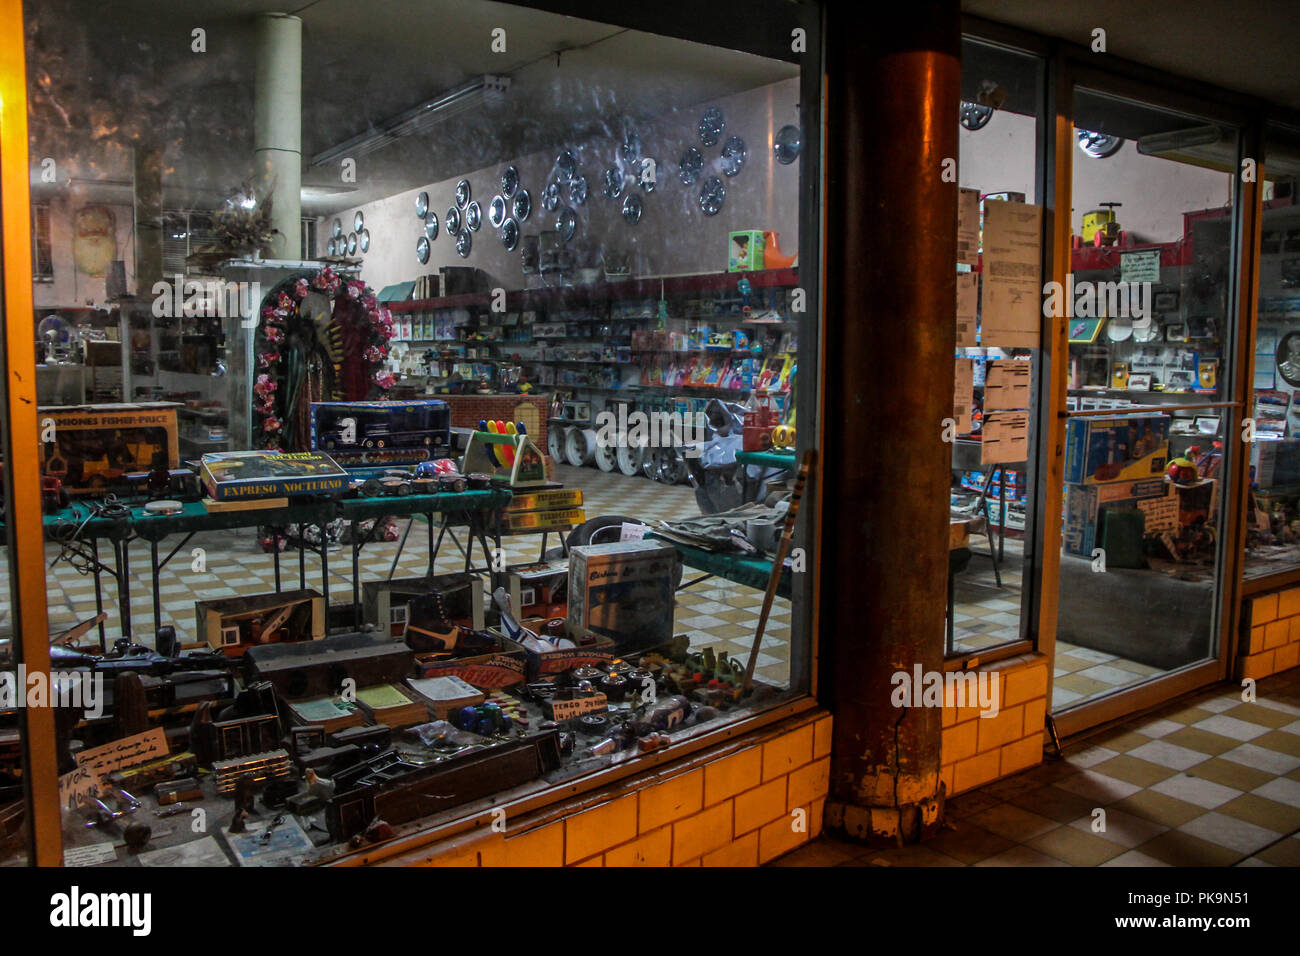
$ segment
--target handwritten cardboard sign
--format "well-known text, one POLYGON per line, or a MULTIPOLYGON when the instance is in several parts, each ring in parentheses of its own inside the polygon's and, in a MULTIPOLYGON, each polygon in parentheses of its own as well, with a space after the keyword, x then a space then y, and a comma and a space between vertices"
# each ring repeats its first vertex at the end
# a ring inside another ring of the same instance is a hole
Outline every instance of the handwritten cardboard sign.
POLYGON ((140 734, 113 741, 107 744, 77 753, 78 768, 88 767, 97 782, 110 772, 120 768, 135 766, 167 755, 169 751, 164 729, 155 728, 140 734))
POLYGON ((59 797, 60 807, 66 810, 74 811, 91 804, 93 800, 99 793, 100 779, 93 774, 90 766, 79 766, 74 770, 59 777, 59 797))

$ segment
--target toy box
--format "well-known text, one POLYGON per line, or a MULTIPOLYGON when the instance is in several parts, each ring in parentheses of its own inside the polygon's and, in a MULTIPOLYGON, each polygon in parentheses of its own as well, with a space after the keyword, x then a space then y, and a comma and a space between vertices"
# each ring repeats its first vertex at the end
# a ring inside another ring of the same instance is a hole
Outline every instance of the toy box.
MULTIPOLYGON (((497 630, 490 628, 489 633, 497 634, 506 645, 516 648, 523 655, 527 679, 531 681, 561 673, 583 666, 596 667, 614 660, 619 652, 613 640, 599 636, 590 643, 568 648, 559 648, 545 652, 538 652, 512 641, 497 630)), ((547 623, 542 618, 521 619, 522 625, 538 632, 547 623)))
POLYGON ((514 614, 520 618, 540 618, 544 620, 566 617, 567 611, 567 592, 569 569, 567 559, 507 566, 507 588, 514 614))
POLYGON ((211 649, 232 656, 240 656, 248 646, 271 643, 319 640, 325 636, 324 598, 316 590, 304 589, 225 599, 195 602, 196 631, 211 649))
POLYGON ((576 638, 588 633, 610 638, 619 654, 665 643, 672 637, 675 588, 681 573, 681 563, 675 548, 660 541, 640 540, 576 547, 571 550, 567 625, 570 636, 576 638))
POLYGON ((728 272, 762 270, 764 266, 764 254, 765 244, 763 232, 759 230, 746 230, 748 231, 730 232, 729 237, 728 272))
POLYGON ((1163 475, 1169 459, 1170 416, 1159 413, 1141 413, 1071 418, 1067 424, 1065 459, 1065 479, 1066 483, 1083 484, 1124 480, 1130 481, 1163 475))
POLYGON ((179 463, 176 402, 150 403, 42 407, 38 411, 38 424, 41 435, 41 466, 43 475, 60 479, 66 491, 73 493, 102 492, 129 474, 149 472, 165 456, 165 468, 176 469, 179 463))
POLYGON ((1133 481, 1120 481, 1101 484, 1095 483, 1089 484, 1067 483, 1065 489, 1063 537, 1064 548, 1067 553, 1090 558, 1097 543, 1098 517, 1103 509, 1138 510, 1138 501, 1167 495, 1167 485, 1163 477, 1133 481))
POLYGON ((527 675, 527 661, 522 647, 497 634, 501 646, 501 650, 465 657, 449 657, 433 654, 416 654, 416 668, 420 677, 456 677, 477 688, 487 690, 510 687, 525 682, 527 675))
POLYGON ((317 452, 283 453, 271 451, 240 451, 204 454, 201 459, 201 479, 210 497, 217 501, 315 495, 340 495, 347 490, 350 476, 330 456, 317 452))
POLYGON ((378 461, 397 463, 414 463, 450 455, 450 408, 445 401, 433 399, 405 401, 315 402, 310 405, 311 449, 328 451, 341 465, 378 461))
POLYGON ((365 621, 375 624, 380 633, 385 633, 396 639, 401 639, 405 632, 407 601, 434 589, 441 592, 453 623, 476 630, 482 630, 485 623, 482 579, 478 575, 461 573, 447 573, 434 576, 432 580, 426 577, 363 583, 363 605, 365 621))
POLYGON ((1284 439, 1273 441, 1258 440, 1251 445, 1251 462, 1254 473, 1254 481, 1260 489, 1267 489, 1300 485, 1300 439, 1284 439))

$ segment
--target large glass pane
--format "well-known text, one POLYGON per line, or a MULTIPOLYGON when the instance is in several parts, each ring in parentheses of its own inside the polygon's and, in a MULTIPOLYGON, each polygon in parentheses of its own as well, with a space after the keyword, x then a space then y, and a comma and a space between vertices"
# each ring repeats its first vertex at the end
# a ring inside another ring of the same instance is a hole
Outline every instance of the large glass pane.
POLYGON ((1254 361, 1253 407, 1247 414, 1254 419, 1254 443, 1250 445, 1252 486, 1247 517, 1245 577, 1256 578, 1300 567, 1300 424, 1300 264, 1300 205, 1297 201, 1296 183, 1300 168, 1300 130, 1271 124, 1267 129, 1262 183, 1263 205, 1259 267, 1258 322, 1254 361))
MULTIPOLYGON (((1042 63, 1037 58, 966 39, 963 43, 963 96, 958 174, 966 236, 959 238, 958 344, 952 470, 950 557, 951 599, 947 653, 967 656, 1028 637, 1034 530, 1035 433, 1039 415, 1041 319, 1035 311, 1017 326, 997 300, 996 284, 1007 278, 1005 256, 985 248, 983 224, 992 209, 994 233, 1005 231, 1007 205, 1035 205, 1042 63), (990 281, 996 287, 981 308, 981 288, 987 298, 990 281)), ((1042 227, 1037 208, 1009 211, 1027 214, 1031 232, 1042 227)), ((1034 250, 1031 272, 1036 278, 1040 260, 1034 250)))
MULTIPOLYGON (((166 800, 152 780, 197 777, 183 803, 206 812, 206 827, 178 826, 144 846, 155 862, 226 862, 262 851, 228 832, 234 817, 253 832, 274 822, 288 793, 297 797, 276 832, 288 859, 339 852, 378 817, 394 827, 487 795, 467 764, 500 761, 492 779, 539 790, 720 729, 808 691, 807 593, 812 541, 780 542, 797 505, 797 463, 817 432, 808 383, 816 380, 815 209, 817 94, 796 63, 498 3, 309 3, 295 17, 212 4, 54 2, 28 5, 33 187, 37 214, 33 340, 41 367, 42 463, 73 500, 52 519, 47 550, 52 629, 106 617, 69 646, 96 659, 110 703, 59 742, 69 754, 120 742, 180 760, 111 780, 104 769, 64 816, 67 845, 122 844, 120 829, 166 800), (347 475, 294 487, 280 478, 309 459, 208 458, 229 451, 330 457, 347 475), (243 774, 273 778, 242 820, 243 774), (418 799, 384 801, 397 784, 415 786, 418 799)), ((798 17, 797 5, 773 4, 772 17, 798 17)), ((790 29, 769 52, 787 57, 790 29)))
POLYGON ((1057 314, 1069 316, 1069 370, 1065 505, 1054 706, 1063 709, 1152 679, 1215 654, 1215 607, 1221 505, 1224 500, 1223 439, 1229 416, 1222 406, 1234 326, 1230 272, 1236 132, 1201 120, 1085 90, 1076 90, 1070 287, 1060 291, 1057 314))

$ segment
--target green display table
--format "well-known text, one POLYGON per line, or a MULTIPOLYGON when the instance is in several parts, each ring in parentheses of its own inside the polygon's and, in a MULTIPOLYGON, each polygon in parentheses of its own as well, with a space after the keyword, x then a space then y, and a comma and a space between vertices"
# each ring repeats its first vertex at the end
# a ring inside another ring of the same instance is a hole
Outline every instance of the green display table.
MULTIPOLYGON (((430 572, 443 534, 433 541, 434 514, 467 514, 472 534, 482 542, 485 553, 491 553, 486 540, 489 533, 499 541, 499 522, 496 518, 513 497, 509 490, 495 488, 483 491, 300 502, 280 508, 209 512, 202 502, 185 502, 180 513, 169 515, 149 515, 140 507, 131 507, 129 513, 116 517, 88 517, 88 506, 79 503, 43 518, 46 537, 61 544, 80 566, 94 573, 97 612, 104 611, 100 574, 107 571, 116 581, 123 635, 131 637, 129 544, 138 538, 150 542, 154 627, 161 627, 159 573, 196 533, 248 528, 297 526, 302 546, 299 550, 300 587, 306 587, 305 551, 309 547, 321 559, 322 593, 329 606, 329 564, 325 527, 339 518, 351 523, 354 618, 360 609, 359 553, 375 536, 377 520, 363 537, 358 531, 358 523, 387 516, 424 516, 429 524, 430 572), (109 542, 115 555, 112 568, 99 560, 99 541, 109 542), (161 560, 158 545, 171 535, 184 535, 180 542, 161 560), (320 528, 319 545, 307 545, 303 529, 320 528)), ((275 590, 282 590, 279 546, 274 553, 275 590)), ((466 551, 467 571, 471 559, 466 551)))
POLYGON ((742 451, 736 453, 736 459, 740 464, 792 470, 798 468, 795 452, 788 453, 768 451, 760 452, 750 452, 742 451))
MULTIPOLYGON (((747 555, 739 552, 711 552, 686 545, 663 538, 651 532, 647 537, 653 537, 673 545, 678 550, 684 565, 707 573, 703 576, 686 583, 681 587, 689 587, 715 575, 764 592, 768 586, 772 570, 772 561, 767 558, 747 555)), ((782 573, 777 592, 780 596, 790 599, 792 591, 792 573, 788 567, 782 573)))

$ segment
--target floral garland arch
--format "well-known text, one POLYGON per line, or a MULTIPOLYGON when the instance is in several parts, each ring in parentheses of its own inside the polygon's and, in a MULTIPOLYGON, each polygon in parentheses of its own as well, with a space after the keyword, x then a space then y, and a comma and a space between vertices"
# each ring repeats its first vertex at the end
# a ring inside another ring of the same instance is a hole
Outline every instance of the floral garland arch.
POLYGON ((383 367, 395 329, 390 311, 382 307, 373 291, 362 280, 345 280, 328 266, 312 274, 284 280, 263 300, 254 346, 257 373, 253 386, 254 442, 262 447, 301 451, 309 448, 309 408, 312 401, 334 400, 357 401, 383 397, 394 384, 394 376, 383 367))

